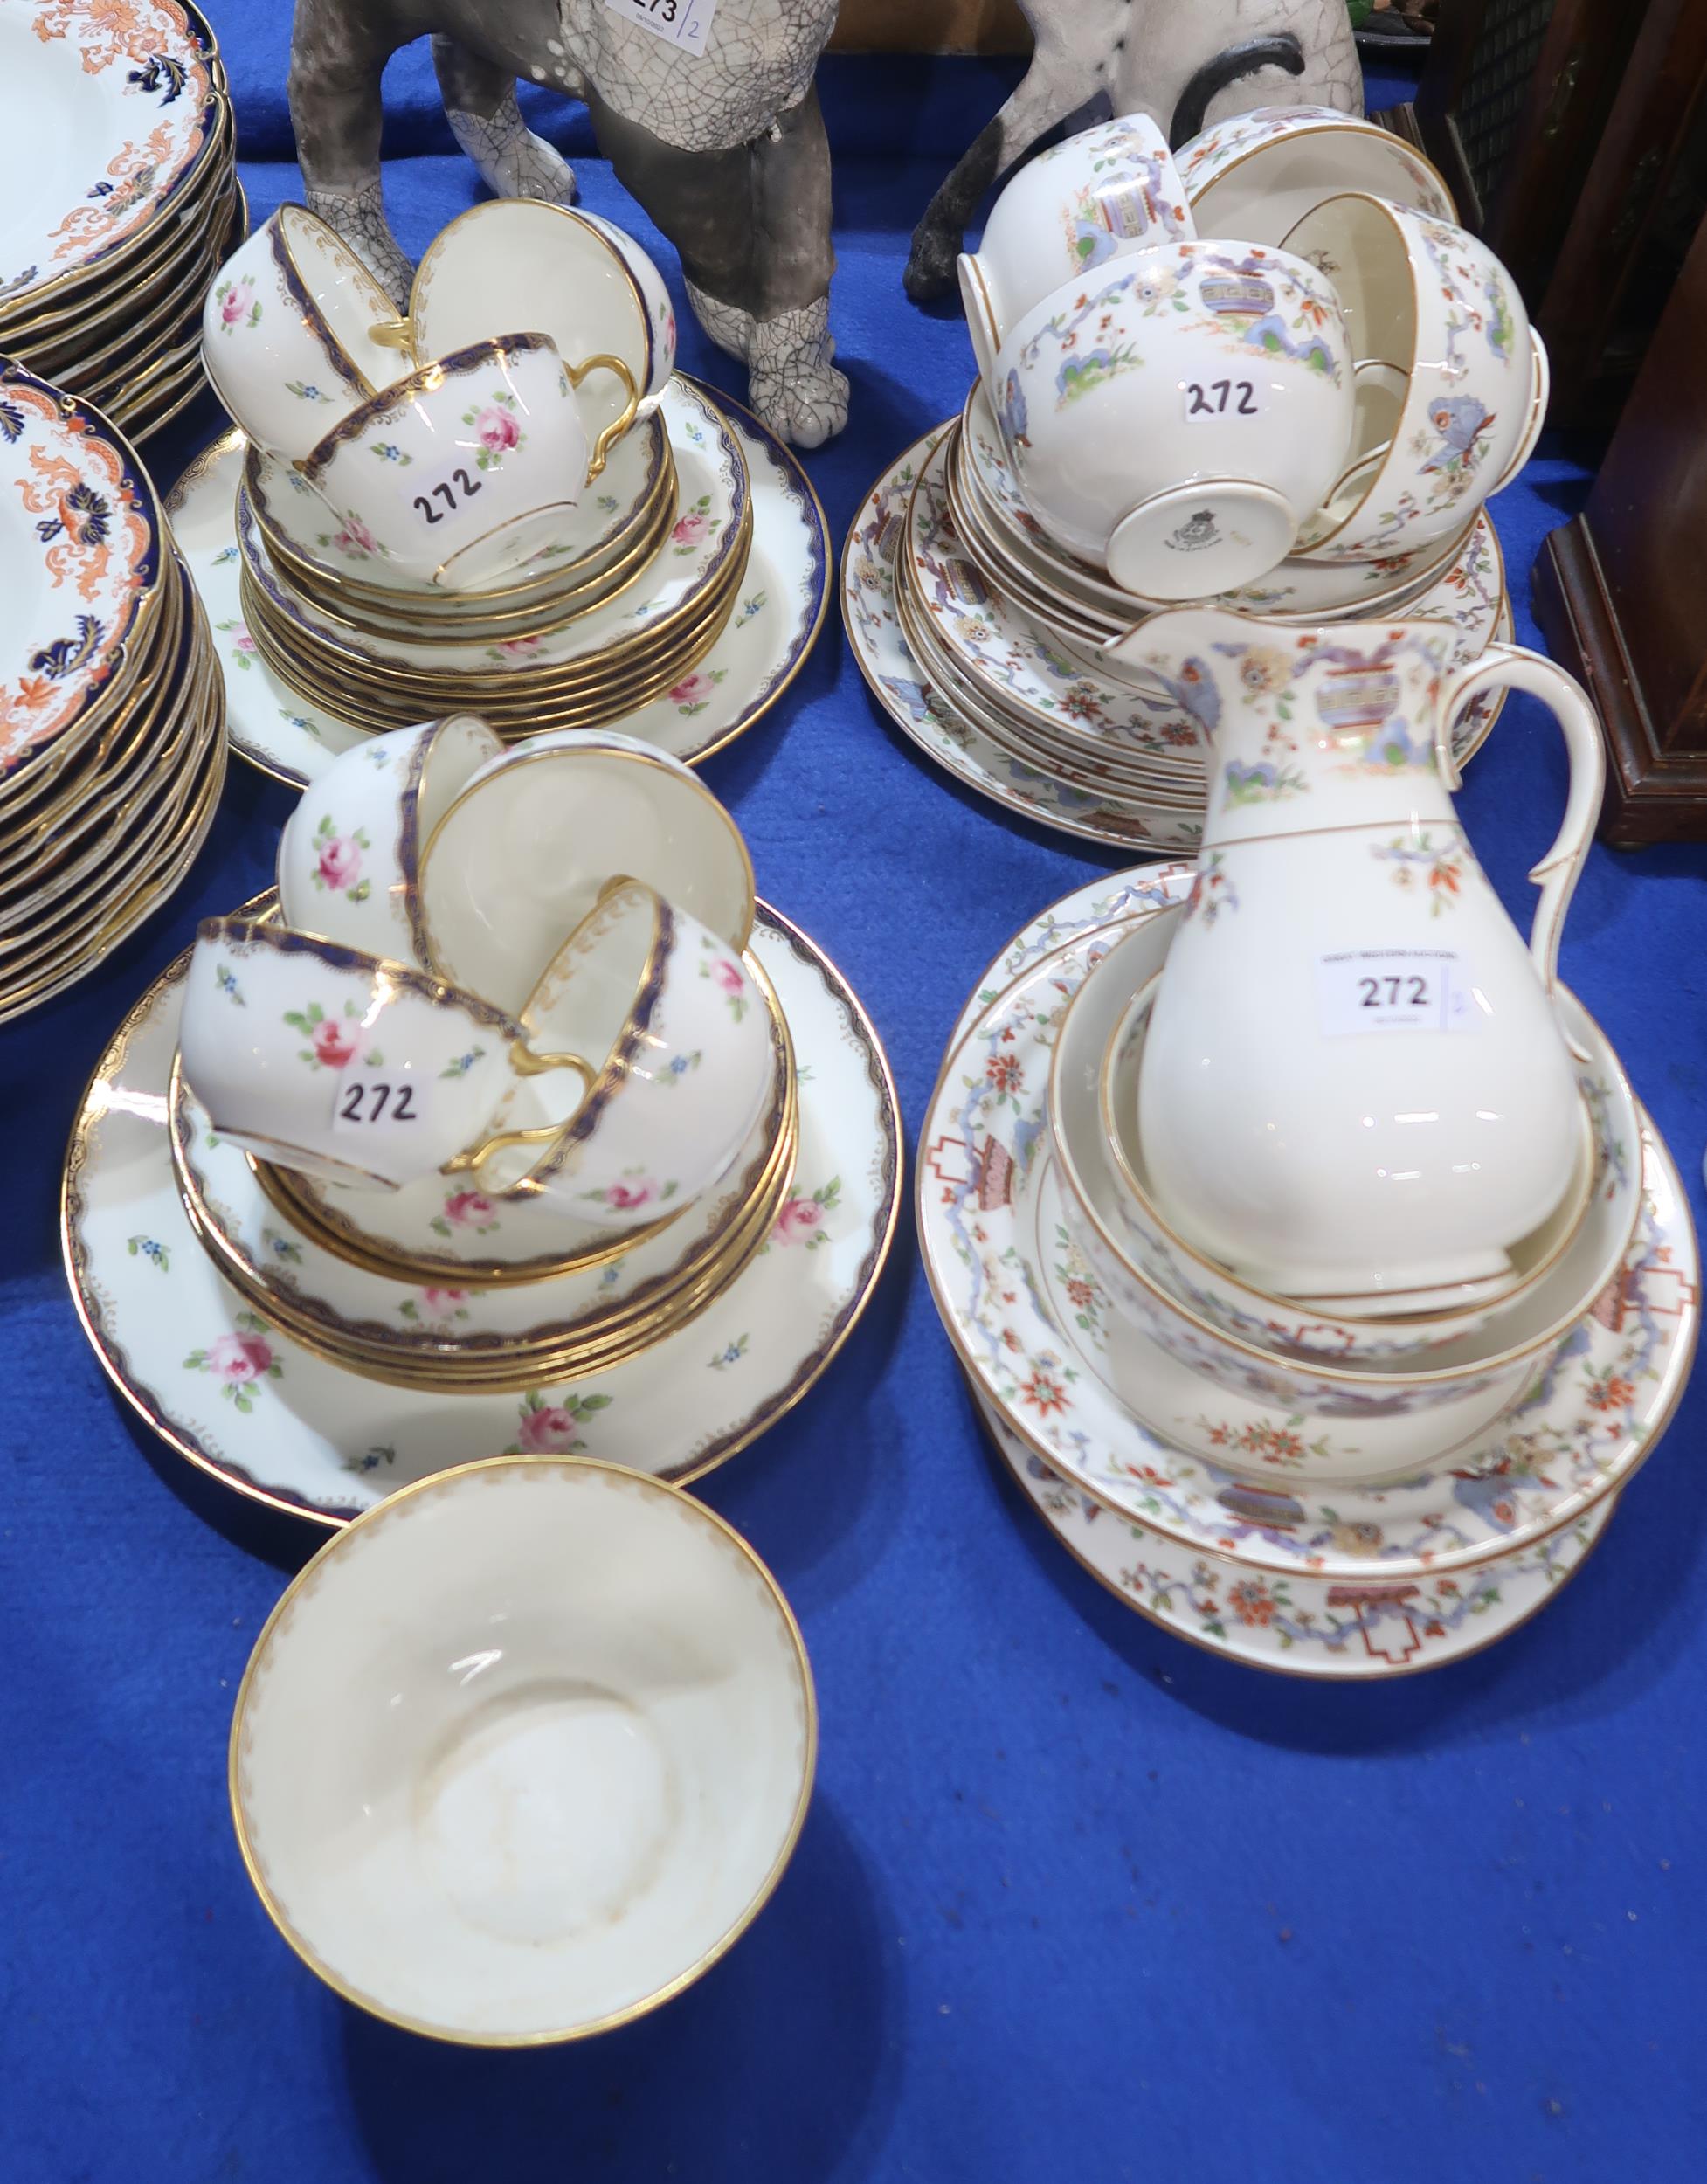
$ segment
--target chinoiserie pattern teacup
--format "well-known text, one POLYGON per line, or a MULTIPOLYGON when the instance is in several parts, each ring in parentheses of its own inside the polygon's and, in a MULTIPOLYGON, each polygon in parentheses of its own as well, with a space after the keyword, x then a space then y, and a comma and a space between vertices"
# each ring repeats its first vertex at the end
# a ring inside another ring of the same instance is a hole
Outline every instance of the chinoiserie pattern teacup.
POLYGON ((1424 156, 1396 135, 1359 117, 1318 106, 1261 107, 1216 122, 1179 147, 1174 157, 1199 233, 1277 243, 1324 197, 1360 190, 1449 223, 1456 220, 1455 206, 1443 179, 1424 156))
MULTIPOLYGON (((411 290, 410 321, 416 360, 424 363, 525 324, 546 332, 571 367, 598 355, 621 359, 642 402, 655 403, 674 369, 675 318, 659 270, 637 243, 594 215, 527 198, 499 198, 473 207, 445 227, 424 254, 411 290)), ((585 416, 594 434, 614 419, 620 406, 612 385, 597 384, 587 390, 585 416)))
POLYGON ((1069 138, 1029 162, 1004 189, 992 208, 977 253, 962 253, 958 267, 960 288, 979 370, 992 388, 997 384, 997 356, 1012 325, 1066 281, 1091 276, 1112 261, 1162 242, 1188 239, 1197 232, 1186 207, 1183 188, 1162 133, 1147 116, 1122 115, 1069 138))
POLYGON ((1168 600, 1215 593, 1260 577, 1278 563, 1346 466, 1356 394, 1346 325, 1330 281, 1303 259, 1268 247, 1187 241, 1157 246, 1120 261, 1097 282, 1065 285, 1017 321, 998 357, 996 417, 1012 467, 1033 515, 1061 547, 1107 570, 1116 584, 1140 598, 1168 600))
POLYGON ((1366 195, 1351 193, 1325 200, 1290 231, 1286 245, 1328 273, 1339 294, 1358 368, 1380 364, 1394 379, 1384 401, 1364 404, 1344 474, 1297 544, 1301 557, 1351 563, 1421 548, 1453 536, 1526 460, 1545 418, 1546 364, 1514 283, 1486 245, 1458 227, 1366 195))
POLYGON ((316 936, 238 916, 202 923, 186 983, 179 1045, 184 1075, 220 1135, 259 1157, 324 1179, 391 1191, 439 1168, 488 1130, 519 1079, 554 1068, 555 1058, 536 1058, 520 1024, 476 996, 450 988, 409 965, 341 946, 316 936))
POLYGON ((299 205, 280 207, 225 264, 208 294, 204 312, 203 352, 210 378, 229 411, 252 439, 293 462, 306 457, 332 425, 396 377, 409 362, 397 347, 402 327, 389 297, 335 231, 299 205))
POLYGON ((428 971, 417 879, 420 850, 440 819, 475 773, 504 749, 499 738, 475 715, 460 713, 414 728, 379 734, 338 755, 306 791, 281 832, 276 871, 283 922, 374 955, 397 957, 428 971))
MULTIPOLYGON (((618 880, 564 943, 521 1013, 522 1025, 536 1048, 560 1058, 578 1057, 586 1089, 573 1113, 536 1123, 507 1123, 456 1160, 488 1190, 549 1197, 588 1227, 646 1226, 664 1210, 697 1200, 729 1173, 764 1107, 772 1081, 772 1035, 768 1006, 736 950, 643 883, 618 880)), ((554 1086, 531 1088, 550 1101, 554 1086)))
POLYGON ((638 397, 633 379, 621 359, 604 355, 567 366, 547 335, 528 331, 477 342, 410 372, 351 411, 314 447, 301 468, 342 526, 359 525, 393 565, 419 582, 456 591, 479 588, 549 549, 589 482, 599 474, 612 443, 634 418, 638 397), (602 370, 625 390, 621 411, 591 439, 576 396, 578 382, 602 370))

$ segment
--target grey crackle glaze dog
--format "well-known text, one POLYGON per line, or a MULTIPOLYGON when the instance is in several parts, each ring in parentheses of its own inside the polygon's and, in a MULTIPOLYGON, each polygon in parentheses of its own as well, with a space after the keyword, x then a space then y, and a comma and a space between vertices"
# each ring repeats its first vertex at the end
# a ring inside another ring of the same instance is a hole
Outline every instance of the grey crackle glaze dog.
POLYGON ((518 77, 556 86, 587 103, 601 153, 679 251, 692 308, 714 342, 748 363, 752 406, 784 439, 814 446, 846 425, 848 386, 833 365, 826 299, 833 266, 829 153, 812 74, 834 21, 835 0, 720 0, 702 55, 686 54, 619 17, 602 0, 296 0, 289 92, 308 206, 343 234, 400 302, 411 272, 386 222, 380 188, 381 73, 391 52, 427 33, 452 131, 494 191, 570 204, 577 194, 573 172, 555 149, 524 126, 515 97, 518 77))
MULTIPOLYGON (((601 153, 677 249, 695 314, 717 345, 748 363, 753 408, 786 439, 815 446, 846 425, 848 383, 834 367, 827 314, 832 252, 829 150, 812 76, 834 22, 836 0, 720 0, 703 55, 684 55, 595 0, 296 0, 289 93, 308 204, 356 248, 400 303, 411 273, 384 215, 380 171, 381 72, 392 52, 427 34, 453 133, 495 193, 574 203, 573 171, 554 148, 525 127, 515 95, 518 78, 553 86, 587 103, 601 153)), ((950 288, 964 229, 992 183, 1058 123, 1094 108, 1150 113, 1178 143, 1209 120, 1261 103, 1314 101, 1359 111, 1362 87, 1344 0, 1020 0, 1037 45, 1027 75, 939 190, 915 236, 905 284, 920 299, 950 288)))

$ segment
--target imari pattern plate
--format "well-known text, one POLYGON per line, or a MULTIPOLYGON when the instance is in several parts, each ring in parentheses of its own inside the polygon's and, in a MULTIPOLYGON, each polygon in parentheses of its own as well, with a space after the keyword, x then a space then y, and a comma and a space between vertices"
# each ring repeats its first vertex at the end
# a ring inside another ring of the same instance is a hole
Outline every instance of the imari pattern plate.
POLYGON ((0 781, 15 772, 84 715, 103 692, 155 588, 159 563, 159 519, 153 496, 128 451, 93 414, 14 363, 0 370, 0 553, 8 579, 0 591, 0 781))
POLYGON ((9 315, 59 280, 121 251, 157 218, 193 171, 214 125, 213 86, 208 54, 185 12, 171 0, 0 0, 0 73, 12 111, 31 120, 0 137, 0 313, 9 315))

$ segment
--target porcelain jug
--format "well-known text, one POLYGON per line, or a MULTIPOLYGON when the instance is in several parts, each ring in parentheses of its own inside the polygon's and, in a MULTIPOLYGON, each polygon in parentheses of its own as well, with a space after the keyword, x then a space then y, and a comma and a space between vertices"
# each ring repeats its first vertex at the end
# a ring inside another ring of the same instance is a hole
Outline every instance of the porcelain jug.
POLYGON ((1281 1296, 1370 1299, 1372 1310, 1424 1311, 1511 1285, 1509 1249, 1544 1222, 1572 1185, 1586 1144, 1586 1118, 1552 1000, 1559 930, 1600 812, 1605 765, 1596 719, 1580 687, 1542 655, 1499 644, 1454 671, 1450 626, 1426 621, 1284 627, 1212 609, 1160 613, 1109 647, 1128 670, 1148 666, 1199 726, 1209 791, 1196 881, 1162 977, 1138 1076, 1138 1132, 1154 1192, 1172 1224, 1253 1286, 1281 1296), (1527 947, 1481 870, 1455 814, 1451 724, 1467 702, 1491 685, 1529 691, 1552 710, 1565 736, 1571 767, 1566 813, 1554 846, 1531 875, 1543 891, 1527 947))

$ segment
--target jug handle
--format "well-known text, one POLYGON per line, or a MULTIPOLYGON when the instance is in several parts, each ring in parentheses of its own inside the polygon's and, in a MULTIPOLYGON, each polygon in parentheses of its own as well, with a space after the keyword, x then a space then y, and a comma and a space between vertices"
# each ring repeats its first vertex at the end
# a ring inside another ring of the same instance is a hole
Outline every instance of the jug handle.
MULTIPOLYGON (((1552 711, 1564 736, 1571 766, 1565 813, 1552 848, 1527 875, 1542 891, 1531 932, 1531 951, 1549 997, 1556 994, 1558 945, 1563 923, 1591 845, 1601 808, 1606 759, 1598 719, 1588 697, 1575 680, 1545 656, 1524 647, 1491 642, 1480 657, 1443 678, 1436 736, 1436 757, 1441 775, 1451 791, 1460 786, 1461 774, 1452 750, 1452 724, 1466 702, 1486 688, 1520 689, 1536 697, 1552 711)), ((1572 1040, 1566 1040, 1579 1061, 1591 1058, 1572 1040)))

